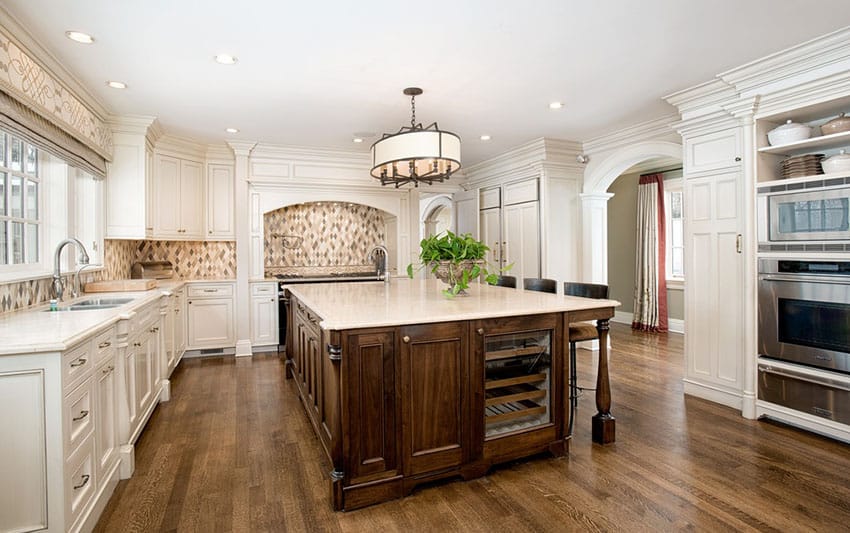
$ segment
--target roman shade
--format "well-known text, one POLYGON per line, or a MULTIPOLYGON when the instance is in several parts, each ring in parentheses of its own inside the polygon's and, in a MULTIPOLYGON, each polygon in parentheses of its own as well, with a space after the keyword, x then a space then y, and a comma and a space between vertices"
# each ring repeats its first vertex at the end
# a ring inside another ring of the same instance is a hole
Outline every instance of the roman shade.
POLYGON ((0 89, 0 126, 61 158, 70 164, 80 168, 100 178, 104 178, 106 174, 106 162, 103 157, 4 91, 0 89))

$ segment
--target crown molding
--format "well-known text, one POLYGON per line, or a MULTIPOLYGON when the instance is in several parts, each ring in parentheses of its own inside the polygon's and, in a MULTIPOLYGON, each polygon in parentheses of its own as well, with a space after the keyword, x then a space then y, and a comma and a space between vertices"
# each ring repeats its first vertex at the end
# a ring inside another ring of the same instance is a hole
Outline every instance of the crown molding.
POLYGON ((780 51, 738 67, 720 73, 717 77, 736 89, 742 96, 763 95, 804 82, 846 71, 850 68, 850 26, 780 51))
POLYGON ((86 87, 75 75, 65 68, 61 61, 45 47, 10 13, 0 3, 0 28, 5 29, 4 34, 41 65, 43 69, 61 83, 91 112, 105 122, 109 114, 108 110, 86 87))
POLYGON ((536 175, 532 165, 543 162, 569 164, 575 164, 575 158, 582 152, 582 145, 577 142, 558 139, 544 138, 538 138, 504 153, 466 168, 465 173, 468 186, 472 188, 502 181, 507 178, 532 177, 536 175))
POLYGON ((186 157, 204 160, 206 155, 207 145, 198 142, 190 138, 166 134, 156 140, 155 149, 158 153, 180 157, 186 157))
POLYGON ((728 84, 722 80, 715 78, 707 82, 676 92, 662 98, 678 109, 683 121, 699 118, 704 115, 713 114, 734 102, 738 97, 737 92, 728 84))
POLYGON ((287 145, 280 145, 257 143, 251 154, 252 158, 287 160, 295 160, 303 162, 330 163, 337 165, 349 165, 361 168, 366 165, 368 174, 371 162, 371 155, 367 153, 344 150, 287 145))
POLYGON ((225 143, 220 144, 211 144, 206 146, 205 159, 207 162, 218 163, 233 163, 235 159, 234 155, 234 151, 232 147, 225 143))
POLYGON ((156 117, 143 115, 110 115, 106 122, 107 124, 114 133, 129 134, 141 134, 146 135, 148 131, 154 124, 158 124, 156 117))
POLYGON ((583 143, 584 153, 592 154, 615 149, 641 142, 673 133, 672 125, 680 118, 676 113, 624 128, 615 132, 593 138, 583 143))

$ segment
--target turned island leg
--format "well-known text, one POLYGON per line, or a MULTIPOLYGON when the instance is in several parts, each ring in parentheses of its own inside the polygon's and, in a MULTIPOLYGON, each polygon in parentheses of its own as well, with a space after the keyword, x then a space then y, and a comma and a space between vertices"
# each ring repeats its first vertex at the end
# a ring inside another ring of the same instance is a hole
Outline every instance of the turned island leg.
POLYGON ((598 412, 592 418, 592 440, 597 443, 604 444, 613 443, 615 439, 615 418, 610 414, 611 396, 608 368, 608 337, 609 323, 608 319, 597 320, 597 327, 599 343, 599 357, 596 388, 596 405, 598 412))

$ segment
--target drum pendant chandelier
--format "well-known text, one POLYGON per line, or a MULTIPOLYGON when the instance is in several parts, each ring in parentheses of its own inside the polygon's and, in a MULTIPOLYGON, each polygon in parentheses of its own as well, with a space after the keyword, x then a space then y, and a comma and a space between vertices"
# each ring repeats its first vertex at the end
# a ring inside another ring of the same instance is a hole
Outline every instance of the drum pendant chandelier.
POLYGON ((422 94, 422 89, 413 87, 404 89, 403 93, 411 97, 411 125, 402 127, 397 133, 392 134, 384 133, 382 137, 371 146, 372 165, 371 176, 380 180, 382 185, 393 184, 396 188, 412 182, 416 188, 421 183, 431 184, 444 181, 460 168, 460 138, 454 133, 439 130, 436 122, 426 127, 416 123, 415 108, 415 96, 422 94))

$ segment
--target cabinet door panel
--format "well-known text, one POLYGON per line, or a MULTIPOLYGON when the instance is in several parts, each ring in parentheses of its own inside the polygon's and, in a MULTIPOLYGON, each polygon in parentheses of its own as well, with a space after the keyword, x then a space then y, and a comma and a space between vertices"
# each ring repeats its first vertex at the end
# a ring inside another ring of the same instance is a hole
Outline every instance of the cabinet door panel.
POLYGON ((190 161, 180 161, 180 208, 182 237, 194 237, 201 238, 203 234, 203 212, 202 208, 203 190, 203 174, 201 164, 190 161))
POLYGON ((509 206, 504 209, 504 217, 505 253, 508 264, 514 264, 509 274, 518 278, 519 284, 524 277, 540 277, 539 213, 538 201, 509 206))
POLYGON ((352 384, 347 397, 350 447, 350 463, 344 470, 350 472, 352 481, 378 474, 392 475, 396 474, 398 451, 396 404, 396 373, 394 353, 394 334, 390 331, 353 335, 348 338, 347 352, 348 361, 346 382, 352 384))
POLYGON ((251 317, 252 337, 252 344, 257 346, 277 344, 277 336, 278 308, 276 298, 272 297, 263 296, 252 298, 252 313, 251 317))
POLYGON ((232 166, 212 164, 208 166, 207 187, 207 238, 230 238, 234 237, 233 177, 233 170, 232 166))
POLYGON ((468 353, 467 326, 464 322, 404 327, 400 329, 401 345, 403 419, 406 423, 403 432, 404 466, 405 476, 437 470, 461 464, 464 458, 465 441, 468 431, 466 419, 470 412, 466 396, 468 373, 468 353))
POLYGON ((210 298, 212 299, 192 299, 187 306, 188 312, 188 340, 190 349, 225 347, 230 346, 233 342, 233 299, 210 298))
POLYGON ((95 430, 96 434, 96 450, 98 479, 104 479, 103 475, 110 466, 116 456, 117 436, 115 407, 116 403, 116 390, 114 360, 113 358, 96 369, 97 389, 96 400, 98 413, 95 430))
POLYGON ((157 236, 181 236, 180 209, 180 183, 181 177, 180 160, 166 156, 157 156, 156 192, 157 204, 154 231, 157 236))
POLYGON ((481 210, 480 215, 481 240, 491 249, 487 252, 486 259, 491 265, 498 266, 502 265, 501 221, 501 210, 498 208, 481 210))

